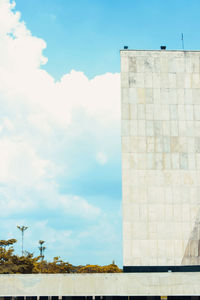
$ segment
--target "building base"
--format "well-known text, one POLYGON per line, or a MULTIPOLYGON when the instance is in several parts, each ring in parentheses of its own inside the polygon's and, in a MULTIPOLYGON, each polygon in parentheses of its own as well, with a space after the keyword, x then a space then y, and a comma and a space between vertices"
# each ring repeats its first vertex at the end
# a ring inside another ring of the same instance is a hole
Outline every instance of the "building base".
POLYGON ((124 266, 123 268, 123 272, 126 273, 144 273, 153 272, 153 273, 157 272, 161 273, 159 272, 200 272, 200 265, 189 265, 187 266, 124 266))

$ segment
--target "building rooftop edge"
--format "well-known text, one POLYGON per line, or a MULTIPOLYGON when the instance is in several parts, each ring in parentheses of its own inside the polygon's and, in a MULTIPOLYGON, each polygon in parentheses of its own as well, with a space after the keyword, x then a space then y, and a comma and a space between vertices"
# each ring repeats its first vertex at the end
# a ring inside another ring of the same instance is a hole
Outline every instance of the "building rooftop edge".
POLYGON ((153 51, 168 52, 200 52, 200 50, 171 50, 165 49, 167 50, 155 49, 151 49, 153 50, 147 49, 138 49, 140 50, 136 49, 120 49, 120 52, 125 51, 153 51))

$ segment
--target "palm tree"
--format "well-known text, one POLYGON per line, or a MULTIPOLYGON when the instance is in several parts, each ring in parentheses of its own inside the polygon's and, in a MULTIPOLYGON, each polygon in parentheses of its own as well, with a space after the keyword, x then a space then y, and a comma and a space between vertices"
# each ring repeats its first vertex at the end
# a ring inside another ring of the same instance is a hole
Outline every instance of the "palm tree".
POLYGON ((42 240, 39 240, 39 245, 41 246, 38 247, 40 251, 40 256, 43 261, 44 257, 44 252, 46 248, 46 247, 42 245, 46 242, 42 240))
POLYGON ((17 228, 21 231, 22 235, 22 257, 24 254, 23 248, 24 238, 24 231, 28 229, 28 227, 26 226, 18 226, 17 224, 17 228))

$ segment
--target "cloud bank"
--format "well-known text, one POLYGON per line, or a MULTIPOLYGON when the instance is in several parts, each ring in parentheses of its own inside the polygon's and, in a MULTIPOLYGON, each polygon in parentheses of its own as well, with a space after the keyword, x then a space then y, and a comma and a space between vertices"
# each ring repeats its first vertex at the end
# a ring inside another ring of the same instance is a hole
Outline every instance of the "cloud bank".
POLYGON ((119 128, 120 110, 120 75, 108 73, 89 80, 83 73, 73 70, 56 82, 53 77, 41 68, 48 60, 42 55, 47 43, 43 40, 33 36, 21 19, 20 13, 15 11, 15 3, 7 0, 0 0, 0 192, 1 218, 0 227, 5 234, 3 238, 17 236, 16 225, 28 225, 29 229, 26 233, 27 239, 26 243, 28 250, 37 249, 37 240, 42 239, 47 240, 49 257, 56 255, 71 259, 73 263, 98 263, 105 263, 114 255, 120 258, 120 251, 113 253, 114 249, 120 245, 119 229, 120 225, 120 146, 120 132, 119 128))

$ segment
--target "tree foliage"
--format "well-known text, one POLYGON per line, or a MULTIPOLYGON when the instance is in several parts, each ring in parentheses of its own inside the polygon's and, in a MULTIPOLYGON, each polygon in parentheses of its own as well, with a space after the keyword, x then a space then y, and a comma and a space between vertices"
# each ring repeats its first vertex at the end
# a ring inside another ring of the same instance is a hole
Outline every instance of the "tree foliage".
POLYGON ((77 273, 119 273, 123 271, 118 267, 118 266, 114 264, 111 264, 106 266, 92 265, 87 265, 82 267, 77 270, 77 273))
POLYGON ((78 266, 74 266, 68 262, 65 262, 58 257, 54 257, 53 261, 41 260, 41 256, 34 257, 33 253, 25 252, 23 256, 15 255, 13 245, 18 241, 14 239, 10 239, 8 240, 0 240, 0 274, 20 274, 43 273, 118 273, 123 271, 113 262, 112 264, 105 266, 94 265, 78 266))

